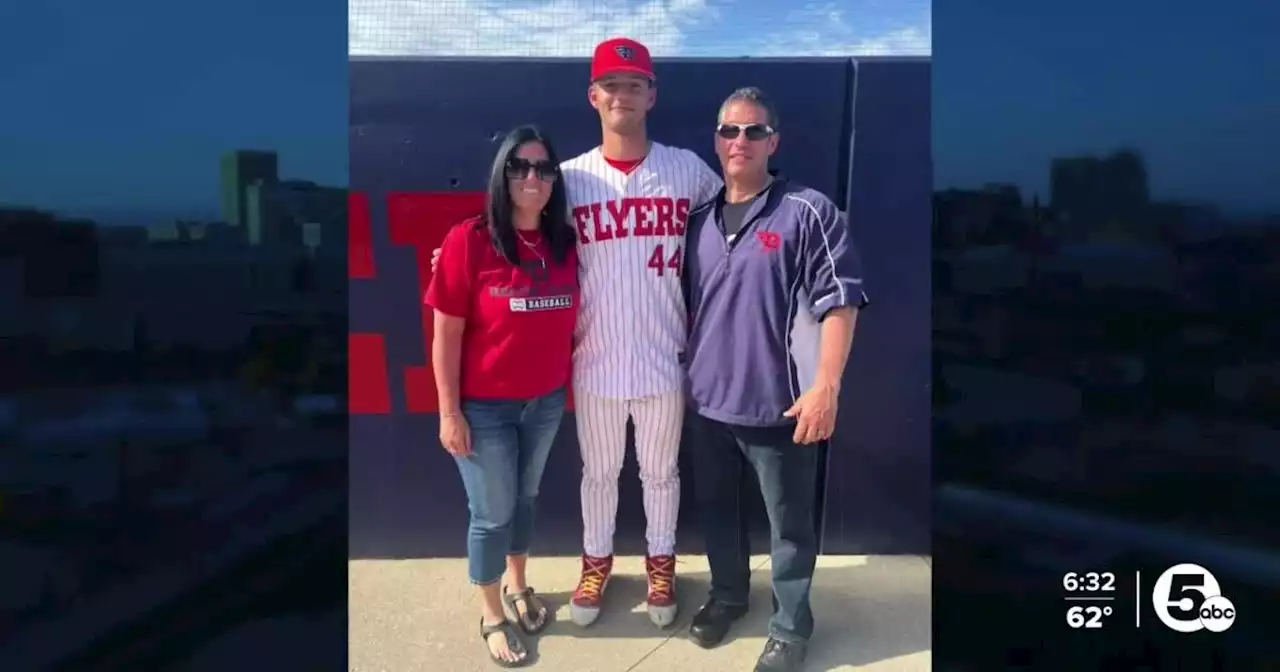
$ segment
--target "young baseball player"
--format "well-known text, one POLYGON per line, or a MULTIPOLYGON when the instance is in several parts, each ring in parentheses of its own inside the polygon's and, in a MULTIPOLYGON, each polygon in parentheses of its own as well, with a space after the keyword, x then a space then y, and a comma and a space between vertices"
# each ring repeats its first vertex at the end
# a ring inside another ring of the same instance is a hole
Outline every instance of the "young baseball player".
POLYGON ((633 422, 646 521, 647 612, 657 627, 668 627, 677 616, 675 538, 680 499, 678 453, 685 409, 684 374, 679 357, 687 339, 687 314, 681 287, 685 250, 685 233, 690 211, 716 197, 724 182, 692 151, 666 146, 648 139, 645 116, 656 103, 657 83, 649 50, 634 39, 617 38, 604 41, 595 48, 587 99, 601 118, 602 144, 560 165, 577 234, 581 296, 573 364, 575 412, 583 470, 580 495, 585 535, 580 580, 571 603, 571 619, 582 627, 596 621, 612 572, 619 478, 625 455, 627 421, 633 422))
POLYGON ((648 139, 645 117, 656 101, 656 81, 648 49, 632 39, 609 39, 596 47, 587 98, 601 118, 602 144, 561 165, 578 234, 582 292, 573 374, 577 428, 583 466, 581 493, 584 529, 584 550, 580 580, 571 605, 571 618, 581 626, 595 622, 612 572, 619 475, 623 464, 627 421, 632 420, 646 519, 649 618, 661 628, 671 624, 676 614, 674 546, 680 496, 677 460, 685 407, 683 371, 679 358, 687 339, 687 316, 681 288, 687 222, 690 211, 715 197, 723 183, 693 151, 666 146, 648 139))

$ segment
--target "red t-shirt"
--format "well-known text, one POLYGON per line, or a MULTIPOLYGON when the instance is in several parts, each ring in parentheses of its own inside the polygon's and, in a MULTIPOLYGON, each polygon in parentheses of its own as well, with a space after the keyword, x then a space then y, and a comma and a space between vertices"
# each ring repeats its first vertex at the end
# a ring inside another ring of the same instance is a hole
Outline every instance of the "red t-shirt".
POLYGON ((564 263, 556 264, 549 246, 539 232, 517 232, 533 249, 524 244, 517 245, 522 268, 514 267, 495 250, 487 229, 475 218, 454 226, 443 241, 437 268, 424 301, 434 309, 466 320, 461 349, 460 391, 462 399, 507 400, 527 400, 548 394, 567 384, 571 370, 573 336, 580 299, 577 256, 573 247, 564 263))

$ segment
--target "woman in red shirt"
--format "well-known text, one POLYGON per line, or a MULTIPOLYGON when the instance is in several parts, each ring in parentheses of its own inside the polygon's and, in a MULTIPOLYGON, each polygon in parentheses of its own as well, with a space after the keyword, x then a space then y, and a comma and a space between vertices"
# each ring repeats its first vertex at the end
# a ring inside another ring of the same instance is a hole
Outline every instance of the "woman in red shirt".
POLYGON ((458 465, 469 500, 470 520, 468 547, 470 580, 483 594, 481 631, 494 661, 507 668, 523 665, 529 658, 524 642, 508 621, 506 611, 528 636, 540 632, 547 622, 547 609, 526 583, 525 568, 534 526, 534 507, 543 470, 564 413, 579 295, 575 232, 569 222, 565 190, 552 144, 537 128, 526 126, 513 130, 502 143, 492 167, 485 214, 455 226, 447 235, 425 300, 434 310, 433 366, 441 408, 440 441, 458 465))

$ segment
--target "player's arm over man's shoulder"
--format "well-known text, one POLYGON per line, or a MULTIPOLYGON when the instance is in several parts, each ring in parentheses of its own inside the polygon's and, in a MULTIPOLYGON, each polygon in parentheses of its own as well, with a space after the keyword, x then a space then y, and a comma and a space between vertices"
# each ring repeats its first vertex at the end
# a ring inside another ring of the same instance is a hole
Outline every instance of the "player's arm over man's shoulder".
POLYGON ((693 168, 695 179, 695 186, 693 206, 700 207, 709 203, 714 200, 724 186, 723 180, 718 173, 693 151, 683 148, 678 150, 681 154, 684 161, 693 168))

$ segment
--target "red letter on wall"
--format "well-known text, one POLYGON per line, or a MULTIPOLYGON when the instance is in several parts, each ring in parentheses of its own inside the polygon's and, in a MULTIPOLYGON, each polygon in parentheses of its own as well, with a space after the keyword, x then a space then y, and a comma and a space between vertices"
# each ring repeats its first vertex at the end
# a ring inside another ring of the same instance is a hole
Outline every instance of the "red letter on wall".
POLYGON ((361 193, 351 192, 349 196, 349 279, 374 279, 376 275, 370 208, 367 196, 361 193))
MULTIPOLYGON (((349 335, 348 360, 348 394, 349 414, 386 414, 391 413, 391 397, 388 382, 388 367, 384 336, 374 333, 353 333, 349 335)), ((376 271, 369 203, 366 195, 353 192, 349 194, 349 280, 370 280, 376 278, 376 271)))
MULTIPOLYGON (((432 251, 439 247, 450 228, 458 222, 483 212, 485 194, 476 192, 434 193, 395 193, 388 196, 388 220, 390 239, 393 245, 412 247, 418 268, 418 286, 411 291, 420 314, 423 337, 423 364, 406 366, 404 377, 407 412, 417 414, 438 413, 439 405, 430 358, 434 318, 423 300, 431 280, 430 260, 432 251)), ((391 414, 390 376, 384 335, 373 333, 351 333, 349 341, 349 412, 353 414, 391 414)), ((366 194, 351 193, 349 199, 349 279, 377 281, 370 205, 366 194)), ((387 291, 404 294, 408 288, 388 287, 387 291)), ((574 408, 570 392, 569 411, 574 408)))
POLYGON ((438 413, 439 405, 430 358, 433 329, 432 311, 425 305, 424 298, 431 279, 430 259, 433 250, 439 247, 448 231, 457 222, 483 212, 485 194, 477 192, 457 193, 450 192, 436 194, 398 193, 388 196, 388 215, 392 244, 413 247, 418 267, 418 285, 415 300, 420 309, 424 339, 424 365, 408 366, 405 372, 406 402, 408 413, 438 413))
POLYGON ((349 413, 355 415, 386 415, 391 413, 391 400, 385 342, 383 335, 364 333, 355 333, 349 335, 349 413))

